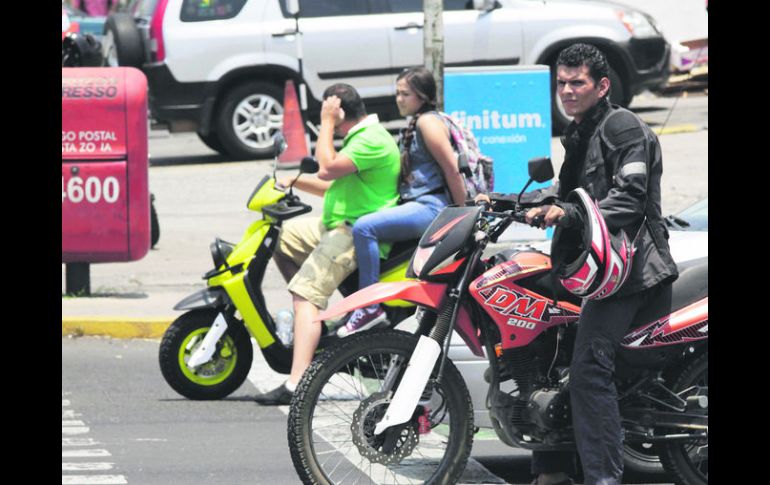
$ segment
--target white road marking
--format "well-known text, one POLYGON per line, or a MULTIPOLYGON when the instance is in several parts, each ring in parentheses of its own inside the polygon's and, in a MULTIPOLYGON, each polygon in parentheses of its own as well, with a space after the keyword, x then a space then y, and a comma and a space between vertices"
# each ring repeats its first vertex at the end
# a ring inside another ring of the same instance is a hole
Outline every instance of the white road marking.
POLYGON ((122 485, 128 483, 123 475, 62 475, 62 485, 122 485))
POLYGON ((72 450, 62 451, 62 458, 84 458, 103 457, 112 456, 110 452, 104 449, 83 449, 81 450, 72 450))
POLYGON ((62 471, 101 471, 110 470, 114 467, 114 463, 102 462, 84 462, 80 463, 62 463, 62 471))
MULTIPOLYGON (((83 435, 89 432, 90 428, 81 420, 71 418, 82 415, 70 409, 62 409, 62 459, 91 458, 101 458, 113 456, 107 449, 89 449, 84 447, 100 444, 88 436, 77 437, 68 437, 72 435, 83 435)), ((70 475, 64 472, 71 472, 82 473, 112 471, 116 463, 108 462, 86 461, 67 462, 62 461, 62 485, 121 485, 129 483, 124 475, 85 474, 70 475)), ((62 407, 71 406, 70 400, 62 399, 62 407)), ((71 394, 64 391, 63 395, 71 394)))
POLYGON ((85 437, 83 438, 62 438, 62 446, 90 446, 100 444, 91 438, 85 437))

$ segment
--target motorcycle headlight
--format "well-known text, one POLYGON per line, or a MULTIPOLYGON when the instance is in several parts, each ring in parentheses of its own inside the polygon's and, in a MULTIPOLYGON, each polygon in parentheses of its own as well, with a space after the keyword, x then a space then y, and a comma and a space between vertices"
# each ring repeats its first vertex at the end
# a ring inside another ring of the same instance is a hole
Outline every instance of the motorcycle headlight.
POLYGON ((616 11, 617 16, 621 22, 633 37, 638 38, 644 38, 657 37, 662 35, 658 26, 653 18, 641 12, 635 11, 616 11))
POLYGON ((430 247, 424 248, 419 247, 417 248, 413 257, 411 265, 411 269, 415 276, 419 277, 423 269, 425 264, 433 253, 436 247, 435 245, 430 247))
MULTIPOLYGON (((412 275, 419 278, 422 274, 426 264, 433 254, 437 246, 430 246, 432 247, 422 248, 418 247, 414 254, 410 268, 412 273, 407 272, 407 276, 411 277, 412 275)), ((433 275, 446 268, 456 261, 455 256, 457 254, 452 254, 439 263, 432 265, 429 270, 429 275, 433 275)))

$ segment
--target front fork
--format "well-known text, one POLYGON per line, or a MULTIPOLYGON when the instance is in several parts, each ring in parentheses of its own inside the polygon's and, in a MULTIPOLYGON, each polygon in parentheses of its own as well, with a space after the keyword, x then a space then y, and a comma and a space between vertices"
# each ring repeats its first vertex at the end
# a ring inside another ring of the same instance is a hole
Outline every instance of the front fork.
MULTIPOLYGON (((401 381, 386 411, 384 418, 376 426, 374 432, 377 436, 390 427, 404 423, 412 417, 415 409, 427 386, 433 369, 442 351, 440 344, 444 346, 442 358, 435 381, 440 382, 446 362, 452 333, 455 326, 462 297, 467 293, 467 280, 472 275, 475 264, 479 260, 484 248, 481 244, 472 254, 462 276, 456 285, 450 289, 437 319, 436 324, 428 337, 421 335, 413 353, 407 364, 407 368, 401 381)), ((386 376, 384 389, 389 390, 395 377, 389 372, 386 376)), ((395 375, 400 368, 401 361, 391 369, 395 375)))
POLYGON ((216 350, 216 344, 224 334, 228 327, 224 314, 220 311, 217 315, 212 325, 206 334, 202 342, 193 353, 186 364, 189 369, 194 371, 196 367, 210 360, 216 350))

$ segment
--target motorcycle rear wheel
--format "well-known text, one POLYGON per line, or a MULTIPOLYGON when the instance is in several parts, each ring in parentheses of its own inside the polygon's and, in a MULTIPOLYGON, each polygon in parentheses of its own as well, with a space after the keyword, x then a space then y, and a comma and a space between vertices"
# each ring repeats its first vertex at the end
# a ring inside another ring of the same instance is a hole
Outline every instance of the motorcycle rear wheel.
MULTIPOLYGON (((395 434, 396 445, 391 453, 381 441, 394 427, 375 437, 371 431, 384 411, 387 399, 379 392, 393 356, 409 359, 419 339, 414 335, 400 331, 386 330, 364 332, 345 338, 316 358, 299 383, 291 404, 288 423, 288 441, 294 466, 301 480, 307 484, 334 484, 342 481, 372 483, 383 485, 390 483, 456 483, 464 470, 471 450, 474 429, 471 399, 461 375, 452 362, 447 362, 441 382, 434 391, 428 408, 430 430, 419 429, 420 416, 424 410, 418 406, 412 419, 395 434)), ((401 369, 402 375, 406 368, 405 363, 401 369)))
POLYGON ((183 396, 195 400, 215 400, 224 398, 239 388, 246 378, 250 369, 253 357, 253 350, 249 334, 243 325, 235 324, 229 325, 225 333, 216 345, 216 350, 210 361, 199 366, 193 371, 185 365, 197 347, 202 341, 217 315, 219 311, 212 309, 199 309, 187 312, 175 320, 166 331, 161 342, 159 352, 159 362, 162 375, 168 384, 177 392, 183 396))
POLYGON ((624 443, 624 468, 630 470, 641 473, 658 474, 665 472, 659 458, 658 445, 647 443, 624 443))
MULTIPOLYGON (((665 469, 676 476, 679 482, 688 485, 704 485, 708 483, 708 439, 693 443, 672 442, 663 445, 660 457, 665 469)), ((708 353, 704 353, 684 368, 674 376, 671 389, 685 399, 690 396, 701 395, 708 396, 708 353)), ((707 415, 708 409, 702 411, 707 415)))

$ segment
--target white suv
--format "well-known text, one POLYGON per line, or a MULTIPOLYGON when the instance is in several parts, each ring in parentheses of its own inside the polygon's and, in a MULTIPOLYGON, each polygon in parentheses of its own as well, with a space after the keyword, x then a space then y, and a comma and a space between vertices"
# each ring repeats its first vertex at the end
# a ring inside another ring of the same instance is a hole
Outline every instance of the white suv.
MULTIPOLYGON (((398 116, 394 100, 396 75, 406 67, 423 64, 423 0, 299 0, 300 12, 297 20, 288 13, 285 0, 158 0, 153 17, 144 30, 149 58, 142 68, 148 78, 151 116, 157 121, 168 125, 170 131, 196 131, 207 145, 236 159, 262 158, 270 152, 272 133, 281 127, 283 93, 286 79, 299 80, 297 21, 302 37, 302 72, 307 89, 310 120, 316 121, 323 89, 338 81, 354 85, 363 96, 369 112, 377 112, 384 121, 398 116)), ((668 75, 670 48, 651 16, 628 7, 599 1, 573 0, 488 0, 491 10, 475 9, 471 0, 444 0, 445 66, 552 65, 560 49, 576 41, 590 42, 602 48, 611 63, 612 101, 628 106, 633 95, 666 82, 668 75)), ((558 102, 554 103, 554 125, 558 132, 568 121, 558 102)))

